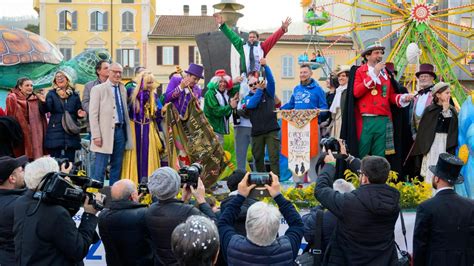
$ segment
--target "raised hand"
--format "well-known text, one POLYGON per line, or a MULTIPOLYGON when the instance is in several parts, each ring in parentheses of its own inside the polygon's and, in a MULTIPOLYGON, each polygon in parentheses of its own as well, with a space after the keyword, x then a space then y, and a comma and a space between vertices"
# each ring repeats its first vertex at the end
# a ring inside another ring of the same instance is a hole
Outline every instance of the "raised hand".
POLYGON ((224 23, 225 21, 221 14, 219 13, 214 13, 213 15, 215 19, 216 24, 220 25, 224 23))
POLYGON ((288 32, 288 28, 292 21, 293 20, 289 17, 287 17, 285 21, 282 21, 282 25, 281 27, 285 33, 288 32))

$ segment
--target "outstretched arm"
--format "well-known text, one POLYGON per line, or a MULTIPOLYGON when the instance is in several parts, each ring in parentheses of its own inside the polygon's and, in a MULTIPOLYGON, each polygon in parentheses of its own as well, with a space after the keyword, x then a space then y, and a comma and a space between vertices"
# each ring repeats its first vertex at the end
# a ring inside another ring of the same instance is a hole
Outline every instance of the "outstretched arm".
POLYGON ((288 27, 291 23, 292 22, 291 18, 287 17, 285 21, 282 22, 282 26, 279 28, 270 36, 263 42, 261 44, 262 49, 264 52, 264 58, 272 48, 281 37, 287 32, 288 32, 288 27))

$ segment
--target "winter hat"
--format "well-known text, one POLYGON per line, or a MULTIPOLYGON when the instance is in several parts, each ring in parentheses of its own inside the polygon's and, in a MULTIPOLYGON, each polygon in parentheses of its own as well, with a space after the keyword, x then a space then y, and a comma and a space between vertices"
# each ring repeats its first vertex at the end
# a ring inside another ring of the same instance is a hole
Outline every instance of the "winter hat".
POLYGON ((235 191, 238 189, 238 185, 244 177, 246 173, 246 171, 238 169, 234 171, 233 172, 227 179, 227 187, 228 187, 230 191, 235 191))
POLYGON ((161 167, 151 174, 148 180, 148 187, 151 194, 156 197, 160 200, 165 200, 173 198, 177 195, 179 190, 180 186, 181 179, 177 172, 173 169, 169 167, 161 167))

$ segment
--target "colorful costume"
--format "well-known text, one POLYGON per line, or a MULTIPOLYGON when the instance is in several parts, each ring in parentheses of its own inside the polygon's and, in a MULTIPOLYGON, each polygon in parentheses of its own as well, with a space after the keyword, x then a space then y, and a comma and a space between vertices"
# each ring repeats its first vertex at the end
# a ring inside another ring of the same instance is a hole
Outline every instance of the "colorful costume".
POLYGON ((130 179, 136 183, 141 181, 142 177, 148 177, 154 171, 160 167, 160 153, 163 152, 163 145, 159 135, 159 125, 162 118, 161 113, 162 106, 157 94, 143 88, 143 81, 139 89, 137 86, 134 90, 139 90, 135 97, 132 92, 132 96, 129 106, 129 111, 131 131, 134 142, 134 149, 125 151, 121 177, 130 179))
POLYGON ((259 61, 266 56, 279 39, 283 36, 285 32, 281 27, 277 30, 264 41, 262 42, 257 41, 252 44, 248 42, 244 43, 240 36, 236 33, 224 22, 219 28, 230 41, 240 55, 240 63, 241 73, 247 73, 253 71, 257 71, 260 69, 260 65, 259 61))
MULTIPOLYGON (((186 109, 192 97, 188 88, 182 89, 179 86, 183 78, 179 77, 172 77, 169 84, 168 83, 167 89, 165 95, 165 103, 170 102, 174 104, 178 111, 181 116, 184 116, 186 112, 186 109), (178 97, 173 97, 173 92, 177 91, 181 91, 178 97)), ((199 85, 195 85, 192 89, 194 95, 197 99, 201 98, 202 90, 199 85)))
POLYGON ((461 172, 464 178, 464 185, 457 185, 456 188, 457 192, 461 194, 470 198, 474 198, 474 115, 473 117, 474 109, 474 94, 470 93, 472 94, 464 101, 459 114, 459 135, 458 139, 459 149, 459 157, 465 162, 465 166, 463 168, 461 172))

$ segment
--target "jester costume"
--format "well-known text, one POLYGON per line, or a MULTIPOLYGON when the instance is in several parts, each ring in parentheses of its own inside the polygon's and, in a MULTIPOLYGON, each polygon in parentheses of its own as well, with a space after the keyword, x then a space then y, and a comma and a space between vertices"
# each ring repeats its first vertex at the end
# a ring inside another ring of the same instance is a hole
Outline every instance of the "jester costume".
POLYGON ((135 148, 132 150, 125 151, 122 170, 121 178, 125 178, 130 179, 136 183, 141 181, 143 177, 148 177, 154 171, 160 167, 160 153, 163 152, 163 145, 159 135, 159 126, 161 119, 161 112, 162 106, 157 94, 143 88, 143 81, 140 88, 134 88, 139 90, 136 96, 132 98, 129 107, 130 125, 135 148), (135 107, 133 103, 136 103, 138 108, 135 107))

